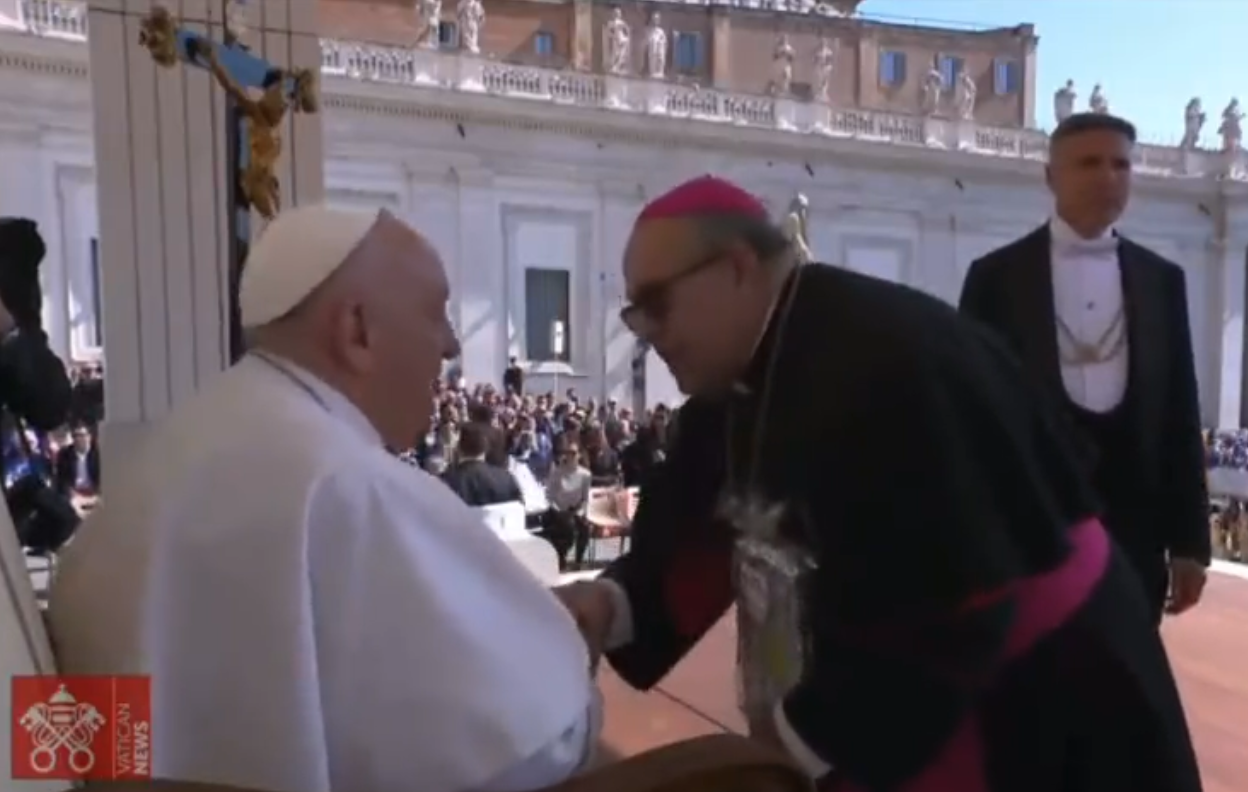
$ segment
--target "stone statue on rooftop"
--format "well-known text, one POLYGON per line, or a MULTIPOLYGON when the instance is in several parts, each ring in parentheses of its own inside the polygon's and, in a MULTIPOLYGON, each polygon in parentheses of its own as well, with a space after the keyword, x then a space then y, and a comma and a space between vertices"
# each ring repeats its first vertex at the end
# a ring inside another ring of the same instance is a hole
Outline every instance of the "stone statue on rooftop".
POLYGON ((422 31, 418 42, 421 47, 435 49, 440 46, 440 28, 442 4, 441 0, 418 0, 418 6, 419 22, 422 27, 422 31))
POLYGON ((661 17, 659 11, 653 11, 650 16, 646 32, 644 53, 645 57, 647 76, 657 79, 665 77, 668 38, 661 24, 661 17))
POLYGON ((615 75, 628 75, 631 71, 632 60, 631 43, 631 30, 629 24, 624 20, 621 8, 614 8, 608 21, 604 27, 604 51, 606 72, 615 75))
POLYGON ((791 92, 795 51, 790 42, 787 34, 779 34, 773 53, 772 76, 770 86, 772 94, 778 96, 786 96, 791 92))
POLYGON ((1058 125, 1067 118, 1074 114, 1077 97, 1073 79, 1068 79, 1065 84, 1054 93, 1054 115, 1058 125))
POLYGON ((1184 120, 1184 135, 1180 143, 1180 148, 1189 150, 1193 150, 1197 147, 1201 133, 1206 122, 1207 114, 1203 111, 1202 100, 1198 97, 1193 97, 1186 106, 1184 120))
POLYGON ((921 107, 924 114, 930 116, 939 113, 942 96, 947 87, 943 75, 937 66, 933 64, 925 76, 922 85, 921 107))
POLYGON ((1242 127, 1242 121, 1244 117, 1244 113, 1240 108, 1237 98, 1233 98, 1222 113, 1222 118, 1218 133, 1222 139, 1222 151, 1228 153, 1237 152, 1241 149, 1243 136, 1242 127))
POLYGON ((1094 87, 1089 99, 1088 108, 1090 112, 1098 114, 1108 114, 1110 110, 1108 101, 1103 92, 1101 84, 1097 83, 1094 87))
POLYGON ((782 227, 782 231, 794 250, 795 259, 797 264, 807 264, 814 260, 808 236, 808 224, 809 202, 807 197, 800 192, 795 194, 789 205, 782 227))
POLYGON ((826 38, 822 38, 814 57, 814 82, 812 95, 815 101, 826 103, 831 101, 832 81, 835 68, 836 49, 832 41, 826 38))
POLYGON ((974 79, 968 72, 963 71, 959 76, 957 85, 955 89, 955 102, 959 120, 969 121, 974 120, 974 116, 978 89, 974 79))
POLYGON ((461 49, 472 54, 480 54, 480 33, 486 17, 484 6, 481 0, 459 0, 457 11, 457 19, 459 24, 460 42, 461 49))

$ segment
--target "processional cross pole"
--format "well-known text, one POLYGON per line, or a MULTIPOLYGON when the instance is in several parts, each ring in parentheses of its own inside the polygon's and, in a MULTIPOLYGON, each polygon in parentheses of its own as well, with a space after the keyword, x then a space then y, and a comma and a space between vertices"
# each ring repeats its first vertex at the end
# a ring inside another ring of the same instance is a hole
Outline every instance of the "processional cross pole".
POLYGON ((282 153, 281 126, 288 111, 315 113, 319 108, 315 71, 307 69, 282 69, 251 53, 240 38, 242 31, 227 21, 225 41, 220 44, 204 34, 184 29, 166 9, 157 5, 141 23, 140 43, 160 66, 173 67, 180 63, 207 70, 226 93, 226 131, 228 171, 228 301, 230 362, 237 362, 245 352, 239 307, 239 285, 252 238, 251 209, 270 221, 281 208, 281 186, 274 170, 282 153))

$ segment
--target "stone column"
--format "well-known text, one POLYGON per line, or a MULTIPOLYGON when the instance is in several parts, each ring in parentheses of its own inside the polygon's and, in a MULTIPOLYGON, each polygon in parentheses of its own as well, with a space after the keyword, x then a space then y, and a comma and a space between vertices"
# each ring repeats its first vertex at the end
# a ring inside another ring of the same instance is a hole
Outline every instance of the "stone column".
MULTIPOLYGON (((188 28, 222 38, 222 3, 198 0, 90 0, 90 71, 92 83, 104 321, 107 421, 102 430, 101 446, 105 461, 125 458, 145 425, 159 419, 227 365, 227 214, 224 95, 207 72, 182 65, 161 69, 138 43, 141 20, 157 5, 163 5, 188 28)), ((320 68, 315 3, 298 0, 264 0, 253 5, 251 49, 275 65, 320 68)), ((321 200, 323 193, 323 153, 320 115, 289 120, 283 132, 285 154, 278 174, 286 206, 321 200)))

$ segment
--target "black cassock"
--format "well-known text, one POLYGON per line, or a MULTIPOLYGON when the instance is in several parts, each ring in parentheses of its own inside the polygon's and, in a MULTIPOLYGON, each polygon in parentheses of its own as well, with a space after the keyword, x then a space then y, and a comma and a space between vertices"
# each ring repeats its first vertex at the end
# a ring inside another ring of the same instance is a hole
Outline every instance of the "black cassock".
POLYGON ((667 459, 643 485, 631 551, 605 573, 624 588, 633 610, 634 639, 607 656, 615 670, 635 688, 655 685, 734 604, 736 533, 720 516, 725 491, 750 479, 741 472, 756 469, 752 494, 789 506, 780 528, 784 538, 809 552, 814 567, 798 581, 804 653, 801 678, 783 699, 785 716, 799 737, 834 770, 823 785, 834 790, 981 792, 1196 792, 1201 784, 1175 682, 1136 577, 1095 519, 1092 497, 1048 411, 1038 404, 1016 360, 982 329, 958 317, 953 308, 911 289, 818 264, 797 269, 739 391, 719 402, 694 398, 683 406, 667 459))

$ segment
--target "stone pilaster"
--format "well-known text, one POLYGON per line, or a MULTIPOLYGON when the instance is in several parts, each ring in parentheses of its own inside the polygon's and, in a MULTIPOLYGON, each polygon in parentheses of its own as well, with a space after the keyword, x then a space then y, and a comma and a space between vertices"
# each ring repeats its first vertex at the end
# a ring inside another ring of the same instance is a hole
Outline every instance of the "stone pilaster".
MULTIPOLYGON (((1206 423, 1223 428, 1232 428, 1245 425, 1243 394, 1244 386, 1244 337, 1245 255, 1246 239, 1231 240, 1214 237, 1207 244, 1204 252, 1207 275, 1205 294, 1189 295, 1189 304, 1194 301, 1205 316, 1206 354, 1196 361, 1197 367, 1207 361, 1209 365, 1203 378, 1205 389, 1202 400, 1202 417, 1206 423)), ((1193 332, 1200 332, 1199 325, 1193 332)))
POLYGON ((635 182, 609 181, 600 184, 602 242, 601 269, 599 276, 602 312, 596 315, 603 316, 603 380, 606 398, 616 400, 623 405, 632 405, 634 401, 631 372, 635 339, 619 319, 619 311, 627 302, 621 268, 625 247, 633 224, 645 200, 644 188, 635 182))
POLYGON ((458 207, 458 257, 456 282, 459 287, 457 327, 462 347, 463 376, 470 381, 495 382, 500 376, 507 358, 506 338, 509 304, 505 297, 501 305, 498 297, 506 294, 506 258, 501 239, 499 206, 494 189, 494 174, 488 170, 457 167, 454 172, 458 207))
POLYGON ((574 11, 571 61, 575 69, 585 71, 592 71, 594 62, 595 38, 593 27, 593 5, 592 0, 574 0, 574 11))
POLYGON ((711 76, 712 85, 717 88, 725 88, 730 85, 732 81, 730 48, 731 48, 732 31, 730 10, 721 6, 712 9, 711 76))

